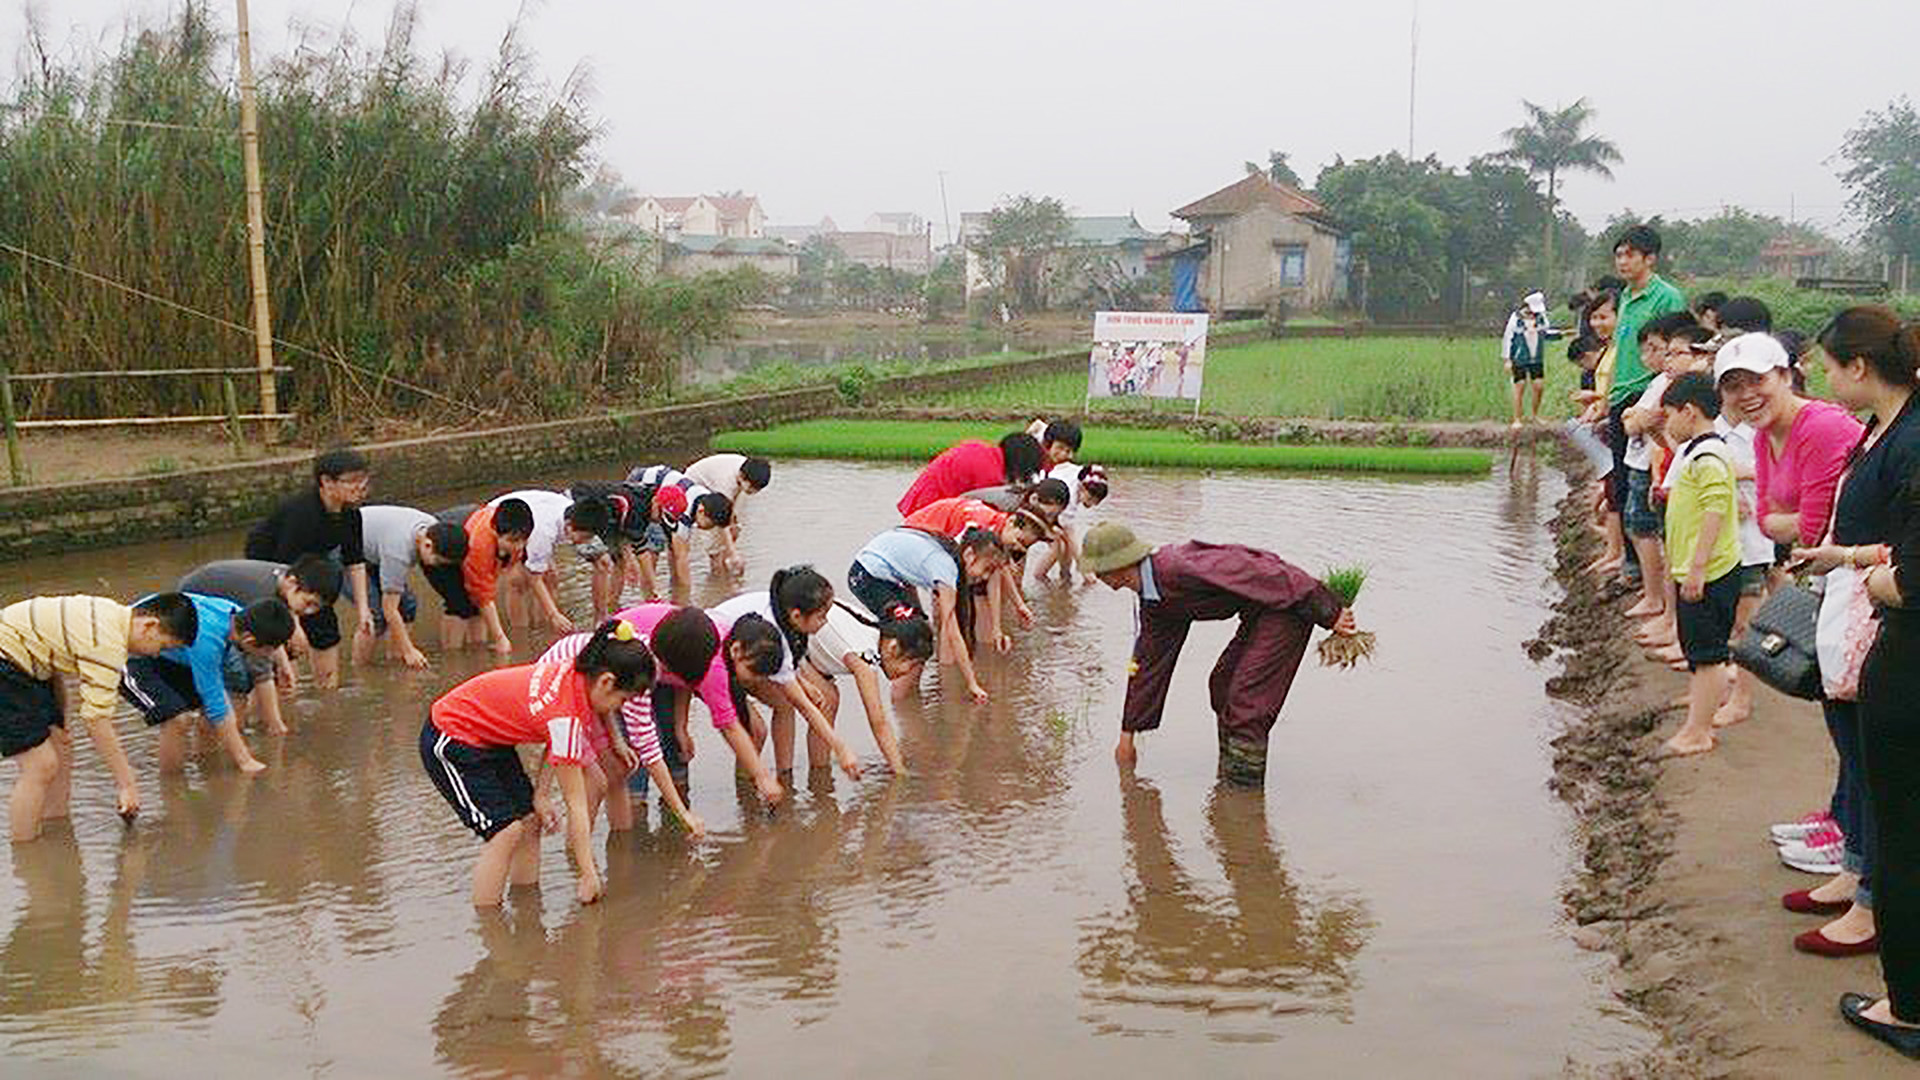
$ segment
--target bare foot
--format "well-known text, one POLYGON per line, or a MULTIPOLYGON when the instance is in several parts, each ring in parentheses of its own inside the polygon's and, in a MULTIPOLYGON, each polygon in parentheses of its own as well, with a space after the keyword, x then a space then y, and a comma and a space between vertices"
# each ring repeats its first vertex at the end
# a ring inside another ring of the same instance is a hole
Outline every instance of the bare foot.
POLYGON ((1920 1027, 1894 1018, 1891 1012, 1890 1000, 1883 998, 1861 1012, 1861 1016, 1872 1022, 1905 1028, 1920 1027))
POLYGON ((1710 733, 1698 738, 1683 739, 1682 735, 1677 734, 1664 742, 1657 758, 1691 756, 1712 751, 1717 744, 1710 733))
POLYGON ((1688 707, 1691 703, 1691 691, 1684 691, 1678 695, 1669 703, 1670 707, 1688 707))
POLYGON ((238 765, 239 771, 244 775, 254 775, 266 771, 267 765, 257 759, 250 759, 238 765))
POLYGON ((1730 702, 1717 709, 1712 718, 1712 726, 1717 729, 1733 726, 1751 718, 1751 706, 1741 709, 1730 702))
POLYGON ((1649 654, 1651 658, 1669 663, 1684 662, 1685 658, 1684 653, 1677 644, 1669 644, 1650 650, 1649 654))
POLYGON ((1643 598, 1624 613, 1628 618, 1650 618, 1664 614, 1664 605, 1643 598))

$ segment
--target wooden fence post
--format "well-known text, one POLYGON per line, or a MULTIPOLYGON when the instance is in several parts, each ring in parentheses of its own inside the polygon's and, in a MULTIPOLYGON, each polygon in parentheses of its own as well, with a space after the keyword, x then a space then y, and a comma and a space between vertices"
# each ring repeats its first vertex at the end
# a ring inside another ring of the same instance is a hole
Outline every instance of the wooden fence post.
POLYGON ((14 485, 25 484, 27 477, 16 422, 16 413, 9 370, 4 359, 0 357, 0 424, 3 424, 11 473, 11 480, 14 485))

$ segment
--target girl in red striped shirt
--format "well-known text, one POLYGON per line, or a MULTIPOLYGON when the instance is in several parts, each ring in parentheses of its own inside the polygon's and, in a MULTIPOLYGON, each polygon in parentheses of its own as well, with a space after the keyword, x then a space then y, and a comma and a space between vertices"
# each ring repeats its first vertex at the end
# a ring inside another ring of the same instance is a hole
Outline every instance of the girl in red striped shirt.
MULTIPOLYGON (((653 657, 628 623, 611 619, 599 627, 570 664, 544 663, 495 669, 468 680, 434 701, 421 733, 420 754, 427 773, 463 822, 485 841, 473 875, 472 899, 476 907, 495 907, 502 901, 507 884, 538 885, 540 821, 535 815, 534 793, 540 786, 526 774, 514 747, 533 742, 546 747, 545 760, 554 766, 565 804, 567 839, 578 874, 577 897, 583 903, 595 902, 604 890, 592 850, 583 765, 593 753, 586 727, 621 709, 631 695, 646 693, 654 679, 653 657)), ((558 829, 557 815, 545 827, 558 829)))

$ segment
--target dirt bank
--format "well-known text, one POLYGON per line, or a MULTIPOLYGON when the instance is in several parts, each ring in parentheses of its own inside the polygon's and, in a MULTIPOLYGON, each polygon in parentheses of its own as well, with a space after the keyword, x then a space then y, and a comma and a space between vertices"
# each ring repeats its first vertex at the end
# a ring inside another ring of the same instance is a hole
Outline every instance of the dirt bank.
POLYGON ((1834 1006, 1843 989, 1877 989, 1880 973, 1875 959, 1825 960, 1793 952, 1791 937, 1823 921, 1783 911, 1778 896, 1823 880, 1781 867, 1765 828, 1825 804, 1835 764, 1817 706, 1761 690, 1753 720, 1724 731, 1712 754, 1663 763, 1650 756, 1683 716, 1671 703, 1684 690, 1685 677, 1643 658, 1629 643, 1623 601, 1579 570, 1599 552, 1576 482, 1553 525, 1558 538, 1555 572, 1566 594, 1529 650, 1538 658, 1558 654, 1559 672, 1549 680, 1549 692, 1586 710, 1554 743, 1554 789, 1577 813, 1579 867, 1564 896, 1580 946, 1614 955, 1613 992, 1651 1022, 1663 1036, 1657 1048, 1607 1071, 1608 1076, 1863 1076, 1896 1069, 1901 1060, 1843 1025, 1834 1006))
MULTIPOLYGON (((1533 426, 1515 433, 1503 422, 1438 422, 1335 420, 1304 418, 1242 417, 1205 413, 1196 418, 1189 412, 1171 410, 1163 412, 1101 410, 1089 416, 1075 418, 1091 426, 1190 430, 1201 438, 1229 442, 1272 442, 1296 444, 1385 445, 1507 449, 1516 441, 1549 452, 1557 452, 1561 444, 1557 426, 1533 426)), ((1032 414, 993 409, 963 409, 881 405, 861 409, 858 415, 871 418, 982 421, 1022 423, 1032 419, 1032 414)))

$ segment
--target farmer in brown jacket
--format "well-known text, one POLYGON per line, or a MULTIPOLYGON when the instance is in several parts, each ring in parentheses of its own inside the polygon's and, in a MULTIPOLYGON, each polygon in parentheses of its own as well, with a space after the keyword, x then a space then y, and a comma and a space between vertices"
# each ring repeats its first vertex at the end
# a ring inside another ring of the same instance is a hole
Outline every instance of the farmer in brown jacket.
POLYGON ((1110 588, 1135 590, 1140 596, 1137 639, 1134 646, 1116 760, 1128 768, 1138 760, 1133 734, 1158 728, 1177 660, 1192 622, 1239 618, 1239 630, 1216 664, 1209 681, 1211 704, 1217 718, 1220 778, 1255 785, 1264 782, 1268 735, 1286 698, 1315 624, 1345 635, 1358 630, 1352 614, 1323 583, 1272 553, 1244 546, 1192 541, 1150 549, 1121 524, 1103 523, 1088 530, 1083 543, 1083 564, 1110 588))

